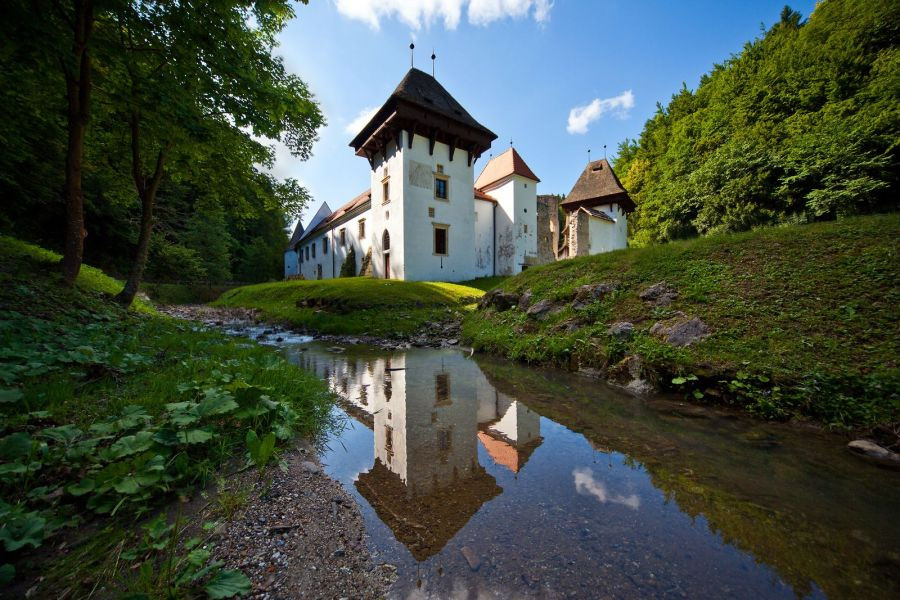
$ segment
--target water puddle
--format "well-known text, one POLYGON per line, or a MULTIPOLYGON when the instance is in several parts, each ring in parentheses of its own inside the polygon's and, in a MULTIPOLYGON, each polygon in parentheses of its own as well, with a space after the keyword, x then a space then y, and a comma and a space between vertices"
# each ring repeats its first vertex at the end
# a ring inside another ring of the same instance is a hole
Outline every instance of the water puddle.
POLYGON ((900 560, 900 475, 867 465, 845 452, 834 438, 781 425, 760 423, 667 400, 643 401, 618 394, 602 384, 557 371, 530 368, 495 358, 472 357, 455 350, 414 349, 395 353, 363 347, 346 347, 342 352, 316 342, 284 347, 289 358, 323 378, 344 399, 339 414, 347 420, 343 431, 329 439, 323 458, 328 473, 340 481, 359 501, 377 561, 397 565, 398 578, 391 595, 400 598, 896 598, 900 560))

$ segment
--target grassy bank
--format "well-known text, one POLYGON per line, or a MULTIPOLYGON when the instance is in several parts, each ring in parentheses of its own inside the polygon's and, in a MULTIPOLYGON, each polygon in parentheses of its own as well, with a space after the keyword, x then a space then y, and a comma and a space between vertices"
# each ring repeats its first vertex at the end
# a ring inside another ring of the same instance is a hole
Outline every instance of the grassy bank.
POLYGON ((739 403, 757 414, 774 419, 804 414, 833 425, 850 426, 896 421, 900 416, 898 385, 898 254, 900 216, 893 215, 849 219, 838 222, 765 229, 736 235, 724 235, 569 260, 529 270, 502 283, 498 289, 514 294, 532 293, 531 305, 545 299, 554 307, 538 320, 519 308, 478 310, 465 319, 462 337, 478 349, 529 362, 554 364, 571 368, 591 368, 610 374, 625 356, 638 355, 663 388, 682 392, 694 400, 739 403), (695 316, 707 325, 712 335, 683 348, 649 332, 654 323, 671 324, 695 316), (613 283, 615 290, 576 309, 571 305, 580 285, 613 283), (671 304, 659 307, 640 299, 639 293, 662 281, 678 294, 671 304), (630 322, 635 326, 630 336, 612 336, 608 331, 611 323, 630 322))
POLYGON ((168 283, 143 283, 141 288, 152 301, 164 305, 178 305, 205 304, 215 301, 226 291, 235 287, 234 285, 215 285, 168 283))
POLYGON ((426 322, 443 320, 450 315, 459 315, 472 309, 474 304, 484 293, 483 289, 460 284, 424 282, 409 282, 360 277, 317 281, 289 281, 254 285, 237 288, 224 293, 214 306, 257 308, 265 319, 329 334, 367 334, 387 337, 411 335, 426 322))
POLYGON ((0 538, 5 552, 0 577, 25 581, 39 572, 46 577, 37 595, 54 595, 71 585, 71 595, 82 596, 96 586, 110 597, 127 590, 168 597, 175 589, 205 591, 211 596, 239 591, 247 584, 239 574, 206 567, 207 552, 191 542, 175 551, 171 524, 157 520, 140 532, 134 532, 134 520, 151 515, 170 500, 189 497, 225 475, 224 464, 238 469, 246 461, 261 465, 270 460, 277 444, 297 434, 315 434, 326 424, 332 399, 321 381, 281 359, 271 350, 239 342, 157 314, 151 306, 139 303, 128 313, 110 300, 121 284, 86 266, 73 289, 62 288, 54 253, 0 236, 0 491, 0 538), (66 550, 57 550, 62 539, 66 550))

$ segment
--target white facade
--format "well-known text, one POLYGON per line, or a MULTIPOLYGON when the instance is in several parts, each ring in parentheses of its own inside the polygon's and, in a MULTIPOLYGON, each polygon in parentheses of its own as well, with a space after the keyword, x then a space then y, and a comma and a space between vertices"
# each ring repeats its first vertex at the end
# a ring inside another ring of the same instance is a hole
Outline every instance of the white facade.
POLYGON ((616 204, 597 207, 616 221, 614 222, 592 216, 589 219, 589 243, 588 254, 594 254, 608 252, 627 247, 627 214, 616 204))
POLYGON ((523 267, 534 263, 537 256, 537 182, 517 174, 512 174, 497 182, 482 189, 497 200, 497 209, 495 233, 496 257, 496 275, 515 275, 522 271, 523 267))
POLYGON ((285 279, 294 277, 300 273, 298 250, 289 249, 284 252, 284 269, 285 279))

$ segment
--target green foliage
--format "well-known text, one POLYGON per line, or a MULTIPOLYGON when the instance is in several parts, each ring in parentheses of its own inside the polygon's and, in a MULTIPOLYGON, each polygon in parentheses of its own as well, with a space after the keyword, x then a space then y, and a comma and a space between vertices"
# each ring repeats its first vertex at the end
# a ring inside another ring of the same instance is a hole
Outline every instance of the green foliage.
POLYGON ((786 7, 779 22, 702 78, 696 90, 682 89, 646 123, 638 141, 627 140, 620 145, 615 169, 639 207, 629 222, 633 244, 643 245, 701 234, 746 230, 763 225, 819 220, 894 209, 900 164, 896 141, 900 135, 900 52, 897 47, 896 23, 900 21, 900 5, 885 1, 861 3, 850 0, 829 0, 819 3, 807 22, 802 22, 799 14, 786 7))
POLYGON ((276 436, 273 431, 260 438, 253 429, 249 429, 245 437, 245 441, 251 463, 261 471, 263 470, 273 456, 275 450, 276 436))
POLYGON ((356 276, 356 254, 354 246, 351 245, 342 265, 339 276, 343 278, 356 276))
POLYGON ((650 370, 658 372, 662 387, 680 392, 688 399, 730 402, 764 418, 781 419, 800 414, 840 428, 891 422, 900 419, 900 376, 895 359, 900 351, 895 308, 900 302, 896 285, 900 215, 857 217, 830 223, 764 228, 740 234, 724 234, 567 260, 528 270, 501 283, 500 289, 517 293, 532 291, 534 302, 546 299, 562 303, 564 310, 543 320, 531 319, 518 309, 476 311, 465 318, 462 337, 474 348, 530 362, 607 369, 625 355, 639 355, 650 370), (648 332, 654 323, 677 317, 679 312, 704 320, 713 335, 687 347, 675 347, 648 332), (618 284, 614 293, 575 312, 570 306, 578 286, 602 282, 618 284), (663 280, 680 294, 669 307, 652 307, 640 300, 638 293, 663 280), (622 320, 634 323, 634 334, 625 341, 606 335, 609 325, 622 320))
MULTIPOLYGON (((18 553, 44 545, 59 529, 90 521, 127 523, 175 497, 200 489, 220 471, 222 465, 244 451, 246 430, 269 431, 256 455, 262 467, 275 452, 275 446, 297 433, 314 434, 328 423, 331 398, 322 382, 286 362, 269 349, 237 343, 223 335, 157 315, 151 308, 140 305, 141 312, 124 310, 109 299, 119 286, 89 267, 83 268, 75 289, 60 288, 56 271, 47 268, 58 257, 29 245, 0 236, 0 307, 0 453, 0 538, 7 552, 18 553)), ((234 581, 209 574, 210 594, 224 594, 234 581)))

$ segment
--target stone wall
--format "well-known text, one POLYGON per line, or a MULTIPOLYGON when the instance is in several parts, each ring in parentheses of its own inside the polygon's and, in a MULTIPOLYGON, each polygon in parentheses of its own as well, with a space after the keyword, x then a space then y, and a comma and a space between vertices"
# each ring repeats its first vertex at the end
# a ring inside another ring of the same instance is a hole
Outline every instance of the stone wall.
POLYGON ((558 204, 559 197, 551 195, 538 195, 537 200, 537 264, 547 264, 555 261, 559 242, 558 204))

